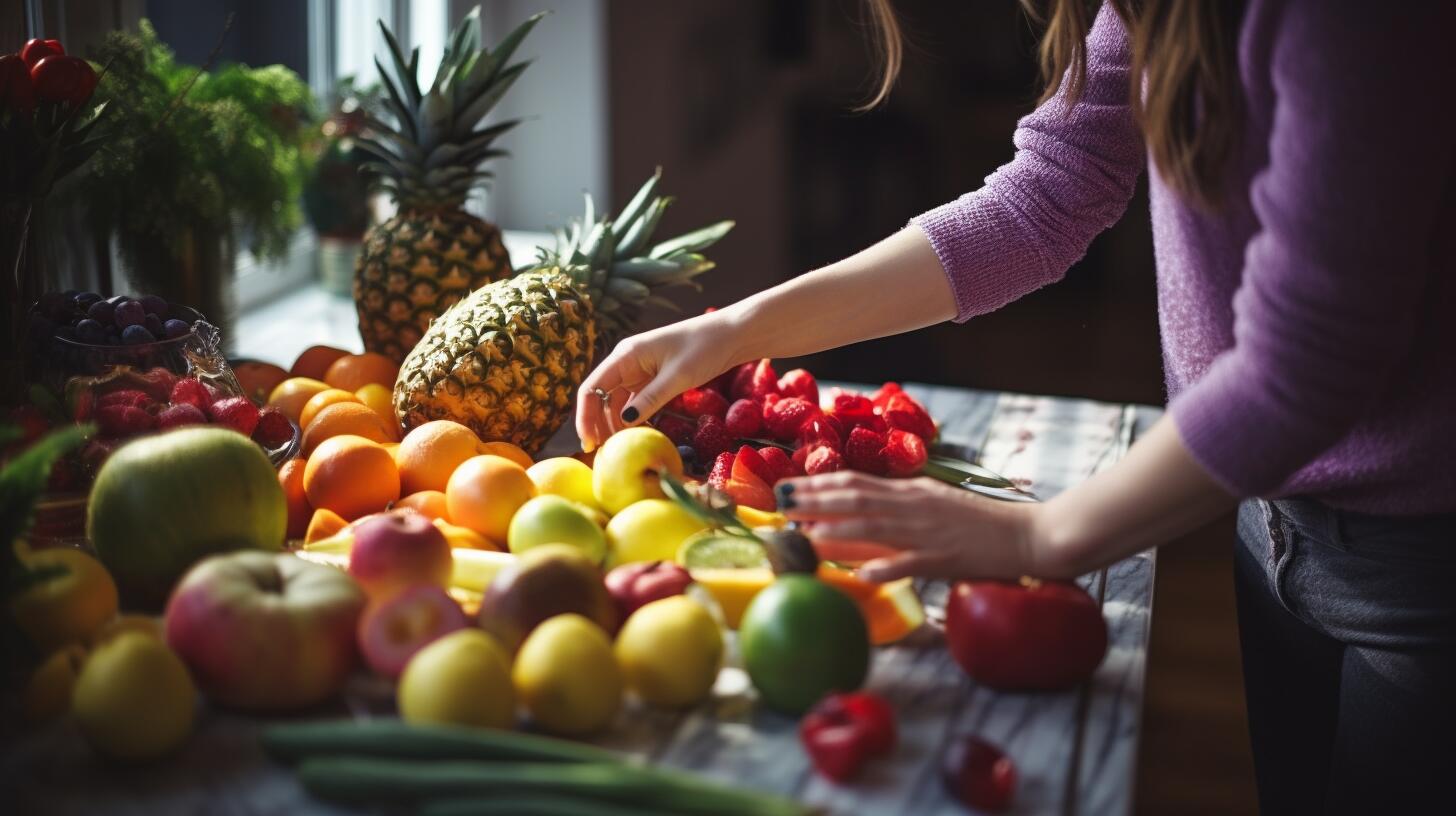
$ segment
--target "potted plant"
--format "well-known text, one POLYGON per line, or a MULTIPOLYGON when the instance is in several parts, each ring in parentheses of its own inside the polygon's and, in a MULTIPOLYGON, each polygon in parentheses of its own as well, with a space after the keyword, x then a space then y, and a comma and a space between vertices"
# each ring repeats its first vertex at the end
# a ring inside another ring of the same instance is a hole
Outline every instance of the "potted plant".
POLYGON ((306 139, 313 101, 307 84, 283 66, 226 65, 214 71, 179 64, 145 19, 137 32, 108 33, 97 57, 110 67, 96 91, 114 110, 107 147, 99 152, 78 191, 89 207, 93 227, 113 237, 133 288, 194 306, 214 324, 227 328, 229 318, 226 297, 235 247, 245 246, 261 258, 282 258, 301 219, 299 200, 308 166, 306 139))
POLYGON ((378 101, 379 87, 376 83, 363 88, 357 87, 352 76, 340 80, 332 97, 329 114, 319 130, 324 143, 304 186, 303 205, 306 216, 318 237, 317 268, 324 287, 335 294, 351 295, 355 266, 365 232, 373 222, 370 189, 374 177, 363 168, 372 156, 359 145, 360 138, 369 135, 367 122, 378 101))

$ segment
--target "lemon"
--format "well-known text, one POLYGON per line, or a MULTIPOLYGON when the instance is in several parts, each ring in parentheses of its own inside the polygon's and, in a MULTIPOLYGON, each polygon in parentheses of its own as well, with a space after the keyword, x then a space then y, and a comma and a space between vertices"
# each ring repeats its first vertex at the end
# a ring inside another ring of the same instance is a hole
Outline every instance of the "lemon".
POLYGON ((625 507, 613 517, 606 527, 606 535, 609 548, 608 562, 612 565, 640 561, 672 561, 686 538, 709 527, 707 522, 683 507, 667 499, 643 499, 625 507))
POLYGON ((601 510, 593 491, 593 470, 584 463, 572 457, 547 458, 527 468, 527 474, 535 484, 540 495, 557 495, 594 509, 601 510))
POLYGON ((618 635, 614 651, 626 683, 644 702, 665 707, 683 707, 698 703, 709 695, 717 678, 723 656, 723 637, 711 614, 698 601, 679 595, 651 602, 635 611, 628 619, 618 635))
POLYGON ((483 631, 468 628, 451 633, 429 644, 411 658, 401 676, 397 696, 401 717, 407 722, 417 724, 448 724, 495 728, 510 728, 514 722, 514 695, 511 681, 509 657, 497 642, 483 631))
POLYGON ((184 742, 193 729, 197 694, 184 663, 159 638, 131 630, 119 634, 102 643, 86 661, 76 681, 70 707, 87 741, 99 752, 118 759, 147 759, 164 755, 184 742))
POLYGON ((605 633, 597 624, 579 614, 569 613, 550 618, 536 627, 525 640, 517 654, 512 676, 517 696, 534 721, 545 730, 562 735, 580 735, 600 731, 612 721, 620 704, 623 682, 611 645, 605 633))
POLYGON ((678 550, 676 558, 678 563, 689 570, 705 568, 759 568, 771 566, 763 542, 755 538, 731 535, 712 530, 705 530, 686 539, 678 550))

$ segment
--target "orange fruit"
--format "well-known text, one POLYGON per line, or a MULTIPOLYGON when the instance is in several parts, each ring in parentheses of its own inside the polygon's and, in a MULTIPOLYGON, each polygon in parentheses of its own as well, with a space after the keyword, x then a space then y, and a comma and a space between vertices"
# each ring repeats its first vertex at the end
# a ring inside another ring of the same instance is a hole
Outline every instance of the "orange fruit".
POLYGON ((318 393, 330 389, 327 384, 318 380, 300 377, 294 377, 284 381, 274 388, 268 398, 268 405, 278 408, 292 421, 299 423, 301 412, 308 401, 318 393))
POLYGON ((516 463, 525 468, 529 468, 535 463, 531 456, 518 446, 504 441, 491 441, 482 443, 480 447, 480 453, 500 456, 516 463))
POLYGON ((375 412, 358 402, 341 402, 326 406, 316 414, 302 435, 302 449, 304 456, 310 457, 322 441, 341 435, 353 435, 363 437, 377 443, 391 442, 390 431, 375 412))
POLYGON ((331 537, 342 531, 349 523, 335 511, 324 508, 315 510, 308 524, 304 540, 305 544, 312 544, 331 537))
POLYGON ((118 613, 118 591, 110 573, 96 558, 71 546, 35 550, 23 558, 25 569, 48 575, 11 596, 10 611, 17 625, 40 651, 47 653, 70 643, 83 643, 118 613))
POLYGON ((292 539, 302 538, 306 533, 313 512, 303 488, 303 474, 305 467, 305 460, 297 458, 285 463, 278 471, 279 481, 283 488, 287 507, 287 538, 292 539))
POLYGON ((322 409, 331 405, 346 402, 363 404, 354 393, 340 389, 329 388, 316 394, 307 401, 300 412, 299 421, 299 427, 305 430, 322 409))
MULTIPOLYGON (((399 475, 392 456, 374 440, 351 434, 344 434, 324 439, 311 454, 304 470, 304 488, 308 501, 314 508, 331 510, 347 521, 381 510, 400 497, 399 475)), ((328 409, 350 407, 346 404, 328 409)))
POLYGON ((402 489, 407 495, 425 490, 444 491, 452 473, 461 463, 482 453, 480 440, 473 431, 461 424, 447 420, 437 420, 424 423, 406 434, 395 454, 399 466, 402 489))
POLYGON ((269 363, 245 360, 232 364, 232 370, 245 395, 256 404, 263 404, 278 385, 290 377, 289 373, 279 366, 269 363))
POLYGON ((393 388, 398 374, 398 364, 389 358, 377 353, 367 352, 362 354, 344 356, 337 359, 330 365, 323 379, 328 385, 350 391, 356 391, 368 384, 375 383, 393 388))
POLYGON ((440 520, 449 521, 446 496, 442 491, 434 490, 425 490, 406 495, 395 503, 394 507, 410 509, 420 513, 433 520, 440 520))
POLYGON ((393 405, 392 387, 375 383, 371 383, 357 390, 355 394, 359 401, 378 413, 388 426, 395 430, 395 439, 399 438, 399 424, 393 405))
POLYGON ((333 362, 344 356, 348 356, 350 352, 338 348, 321 345, 315 345, 304 350, 296 360, 290 370, 290 375, 322 380, 333 362))
POLYGON ((519 464, 495 455, 479 455, 466 460, 457 467, 449 478, 445 491, 449 516, 453 523, 474 530, 492 541, 506 541, 509 524, 517 509, 536 494, 534 483, 519 464))

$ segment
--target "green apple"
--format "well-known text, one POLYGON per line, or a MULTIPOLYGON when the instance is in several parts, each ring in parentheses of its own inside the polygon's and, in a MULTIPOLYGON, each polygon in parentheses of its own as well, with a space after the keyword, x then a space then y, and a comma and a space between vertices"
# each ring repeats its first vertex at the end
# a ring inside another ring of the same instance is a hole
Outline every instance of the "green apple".
POLYGON ((539 495, 558 495, 594 509, 600 509, 593 491, 593 469, 581 461, 570 457, 554 457, 538 462, 527 469, 527 474, 536 486, 539 495))
POLYGON ((607 550, 607 543, 601 527, 592 517, 591 510, 561 496, 546 495, 532 498, 520 507, 512 517, 508 530, 507 542, 511 552, 518 554, 537 546, 554 543, 569 544, 581 550, 595 563, 601 564, 607 550))
POLYGON ((642 561, 673 561, 684 540, 700 531, 710 528, 708 522, 676 503, 666 499, 649 497, 627 507, 611 519, 606 528, 606 537, 609 548, 609 561, 611 565, 642 561))
POLYGON ((644 499, 663 498, 664 494, 659 484, 658 473, 664 471, 680 478, 684 472, 681 457, 671 439, 653 427, 639 426, 625 429, 608 438, 597 453, 593 463, 593 491, 598 503, 607 513, 615 515, 630 505, 644 499))

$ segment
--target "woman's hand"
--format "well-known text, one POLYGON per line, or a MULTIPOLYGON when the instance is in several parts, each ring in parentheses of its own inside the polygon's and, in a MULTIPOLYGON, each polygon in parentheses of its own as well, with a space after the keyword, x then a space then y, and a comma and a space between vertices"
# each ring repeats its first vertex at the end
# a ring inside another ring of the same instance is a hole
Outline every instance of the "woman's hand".
POLYGON ((805 524, 807 534, 816 542, 872 543, 901 551, 895 555, 871 560, 860 568, 860 575, 872 581, 889 581, 908 575, 947 579, 972 578, 1067 577, 1058 565, 1049 563, 1035 536, 1034 518, 1040 505, 996 501, 928 478, 886 479, 851 471, 787 480, 776 486, 781 506, 788 518, 805 524))

